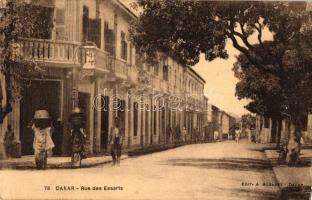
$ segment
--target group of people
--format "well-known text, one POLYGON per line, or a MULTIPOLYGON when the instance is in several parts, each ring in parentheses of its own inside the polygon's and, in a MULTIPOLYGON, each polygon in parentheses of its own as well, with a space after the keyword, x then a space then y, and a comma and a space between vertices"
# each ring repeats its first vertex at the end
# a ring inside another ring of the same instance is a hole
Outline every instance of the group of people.
MULTIPOLYGON (((33 119, 31 122, 31 127, 34 133, 33 147, 34 151, 35 161, 36 167, 39 169, 47 169, 47 160, 48 156, 52 155, 52 150, 55 146, 52 137, 53 128, 50 116, 47 110, 37 110, 34 115, 33 119)), ((85 144, 87 137, 85 132, 86 124, 86 117, 80 108, 75 108, 72 113, 69 120, 71 127, 72 156, 71 159, 72 167, 81 167, 81 161, 87 158, 87 153, 85 148, 85 144)), ((118 118, 115 119, 115 125, 112 129, 109 140, 109 143, 111 147, 111 153, 114 165, 120 165, 121 152, 123 141, 123 133, 119 127, 118 118)))
POLYGON ((167 137, 167 142, 169 143, 180 142, 184 142, 188 140, 188 138, 187 131, 185 127, 183 127, 182 131, 179 126, 176 126, 176 127, 173 131, 170 125, 167 125, 166 135, 167 137))

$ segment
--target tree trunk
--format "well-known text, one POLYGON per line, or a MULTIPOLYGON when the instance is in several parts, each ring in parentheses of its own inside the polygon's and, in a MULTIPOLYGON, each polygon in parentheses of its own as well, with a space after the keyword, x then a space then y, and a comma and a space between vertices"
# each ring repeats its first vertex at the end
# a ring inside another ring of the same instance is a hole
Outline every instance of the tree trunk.
POLYGON ((294 118, 292 118, 290 126, 288 142, 287 147, 286 163, 290 166, 294 166, 298 164, 299 160, 300 150, 301 150, 301 146, 300 142, 302 133, 301 126, 301 121, 299 116, 294 116, 294 118))
POLYGON ((272 122, 271 135, 271 141, 269 142, 274 143, 275 143, 277 138, 277 127, 278 123, 277 125, 277 120, 276 118, 272 118, 272 122))
POLYGON ((280 147, 281 138, 282 124, 282 119, 280 118, 278 119, 277 132, 276 141, 276 145, 279 150, 280 147))

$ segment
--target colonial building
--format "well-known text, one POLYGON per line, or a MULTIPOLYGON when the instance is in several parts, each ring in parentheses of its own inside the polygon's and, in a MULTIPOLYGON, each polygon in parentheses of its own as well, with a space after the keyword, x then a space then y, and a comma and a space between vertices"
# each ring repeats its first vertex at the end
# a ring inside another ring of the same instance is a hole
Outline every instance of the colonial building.
MULTIPOLYGON (((278 141, 278 140, 282 143, 286 143, 288 139, 289 135, 289 120, 286 118, 280 121, 269 118, 260 115, 256 115, 256 140, 261 143, 274 143, 278 141)), ((312 143, 312 113, 310 110, 306 119, 303 123, 302 134, 302 138, 304 143, 312 143)))
POLYGON ((214 105, 208 103, 208 115, 207 119, 208 121, 208 133, 210 136, 213 135, 213 138, 216 139, 222 140, 223 139, 228 139, 231 134, 232 134, 233 128, 234 128, 237 121, 237 119, 226 112, 221 110, 221 109, 214 105))
POLYGON ((35 60, 44 70, 43 74, 34 79, 29 87, 25 88, 25 92, 21 100, 14 103, 13 110, 6 119, 1 132, 1 138, 4 138, 5 130, 8 124, 12 126, 17 155, 28 155, 33 153, 32 146, 33 134, 28 125, 37 109, 46 109, 50 114, 54 123, 53 139, 56 145, 54 154, 62 155, 71 153, 69 124, 68 120, 72 109, 77 106, 81 107, 87 115, 87 121, 86 132, 88 137, 87 148, 90 153, 103 153, 107 151, 108 137, 115 122, 119 124, 125 135, 124 147, 128 149, 137 148, 174 142, 179 140, 181 128, 185 127, 189 136, 189 140, 197 140, 203 132, 203 118, 205 114, 205 107, 204 88, 205 80, 188 66, 182 65, 172 58, 159 52, 158 64, 153 66, 143 62, 130 41, 128 32, 131 21, 136 19, 135 15, 118 0, 41 0, 36 2, 41 7, 49 11, 54 24, 53 31, 41 38, 25 38, 20 40, 20 52, 25 58, 35 60), (116 116, 119 120, 115 121, 116 116))

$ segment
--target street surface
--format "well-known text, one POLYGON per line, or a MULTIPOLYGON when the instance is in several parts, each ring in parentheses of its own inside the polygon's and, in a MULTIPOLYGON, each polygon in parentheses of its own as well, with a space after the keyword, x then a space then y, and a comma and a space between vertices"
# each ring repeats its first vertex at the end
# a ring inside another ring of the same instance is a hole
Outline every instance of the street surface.
POLYGON ((0 173, 0 183, 1 181, 0 193, 3 199, 13 197, 26 197, 30 195, 34 198, 50 198, 55 197, 82 199, 86 198, 91 199, 95 198, 100 199, 133 199, 276 199, 279 192, 275 178, 269 163, 262 152, 260 152, 261 144, 251 144, 245 140, 238 143, 231 141, 227 141, 215 143, 197 144, 184 146, 162 152, 142 156, 129 158, 121 161, 121 166, 115 167, 111 164, 101 165, 93 168, 77 169, 69 169, 40 171, 34 170, 2 170, 0 173), (116 190, 104 190, 104 186, 109 187, 116 190))

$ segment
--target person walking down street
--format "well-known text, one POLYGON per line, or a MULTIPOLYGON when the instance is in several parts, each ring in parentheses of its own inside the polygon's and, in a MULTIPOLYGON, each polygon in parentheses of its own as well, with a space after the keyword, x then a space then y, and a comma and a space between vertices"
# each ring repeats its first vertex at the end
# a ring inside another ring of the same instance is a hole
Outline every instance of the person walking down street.
POLYGON ((46 169, 47 165, 47 156, 51 154, 52 150, 55 146, 52 139, 52 126, 50 117, 48 111, 44 110, 37 110, 35 113, 32 123, 32 129, 34 132, 34 137, 33 146, 34 150, 36 167, 39 169, 46 169))
POLYGON ((118 123, 117 122, 114 128, 113 127, 110 136, 109 142, 111 146, 111 153, 113 161, 113 165, 116 165, 116 163, 119 167, 120 163, 121 153, 122 149, 123 139, 123 135, 120 128, 118 123))
POLYGON ((70 115, 71 129, 72 149, 72 156, 71 160, 72 164, 72 167, 81 167, 81 160, 87 158, 84 146, 85 141, 87 137, 87 136, 84 130, 85 129, 86 121, 86 117, 85 115, 80 108, 76 107, 72 112, 71 117, 70 115))
POLYGON ((235 132, 235 140, 238 144, 240 137, 240 131, 238 127, 236 127, 235 132))

